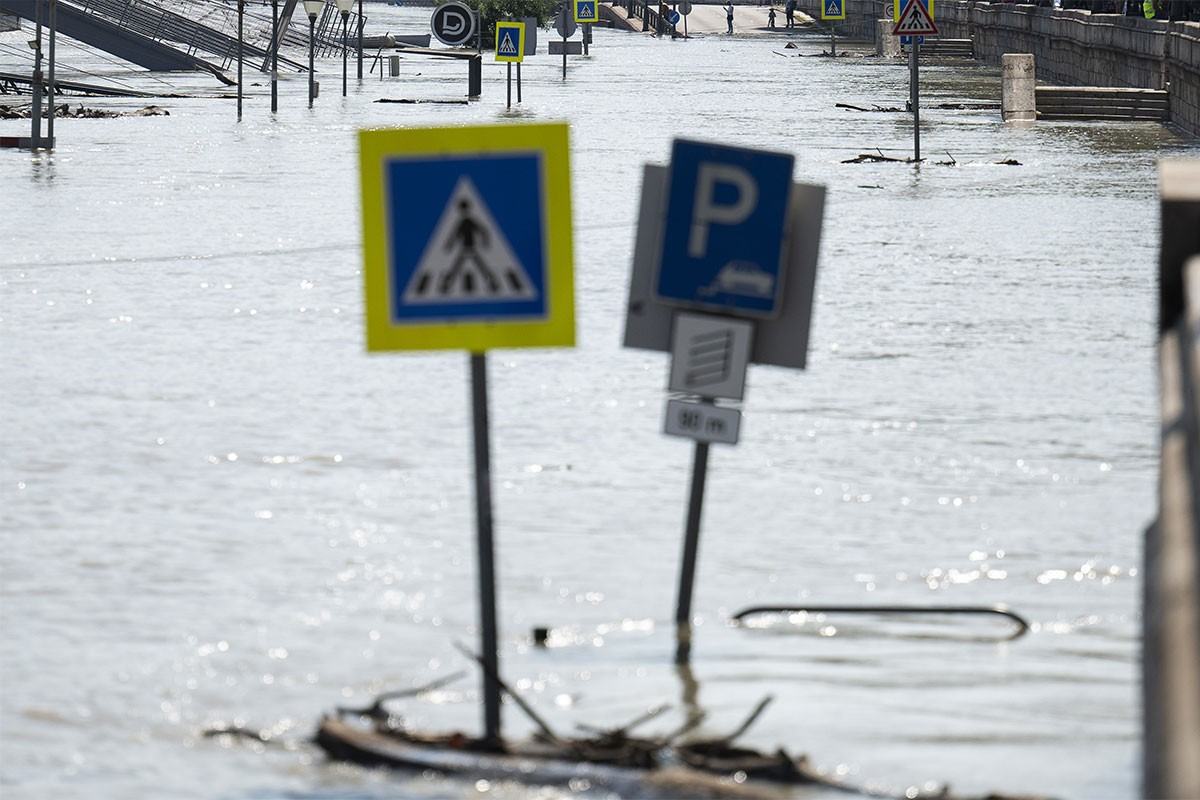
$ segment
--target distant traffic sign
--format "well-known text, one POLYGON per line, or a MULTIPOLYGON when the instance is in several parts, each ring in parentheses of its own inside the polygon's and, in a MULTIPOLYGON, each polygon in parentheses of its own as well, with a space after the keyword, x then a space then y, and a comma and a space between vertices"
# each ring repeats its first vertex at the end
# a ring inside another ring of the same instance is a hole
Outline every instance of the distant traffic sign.
POLYGON ((475 34, 475 14, 467 5, 456 0, 452 0, 439 6, 433 11, 430 24, 432 33, 439 41, 448 46, 455 47, 468 43, 475 34))
POLYGON ((670 305, 713 309, 736 315, 770 317, 778 313, 782 292, 785 240, 794 161, 793 155, 676 139, 674 143, 670 168, 666 215, 658 273, 654 285, 656 299, 670 305))
POLYGON ((568 38, 574 34, 578 27, 573 15, 564 8, 558 12, 555 18, 555 30, 564 38, 568 38))
MULTIPOLYGON (((893 10, 892 20, 895 22, 899 20, 905 1, 906 0, 892 0, 893 10)), ((935 0, 922 0, 931 18, 934 16, 934 10, 935 0)))
POLYGON ((681 14, 675 10, 670 10, 667 15, 667 21, 672 25, 677 25, 681 18, 681 14))
POLYGON ((577 23, 594 23, 599 21, 598 4, 598 0, 574 0, 574 18, 577 23))
POLYGON ((688 0, 682 0, 677 4, 676 8, 680 14, 686 16, 690 14, 693 8, 692 3, 688 0))
POLYGON ((922 0, 907 0, 899 19, 896 23, 893 31, 894 35, 912 36, 917 35, 938 35, 938 30, 930 14, 922 0))
POLYGON ((525 33, 525 26, 524 22, 508 21, 498 21, 495 26, 496 45, 495 50, 495 60, 499 62, 518 63, 522 61, 525 53, 524 37, 525 33))
POLYGON ((368 350, 465 349, 480 352, 494 347, 571 346, 574 340, 571 222, 567 130, 565 123, 454 128, 360 131, 360 137, 368 350))
POLYGON ((822 19, 843 19, 846 17, 845 4, 845 0, 821 0, 821 13, 822 19))

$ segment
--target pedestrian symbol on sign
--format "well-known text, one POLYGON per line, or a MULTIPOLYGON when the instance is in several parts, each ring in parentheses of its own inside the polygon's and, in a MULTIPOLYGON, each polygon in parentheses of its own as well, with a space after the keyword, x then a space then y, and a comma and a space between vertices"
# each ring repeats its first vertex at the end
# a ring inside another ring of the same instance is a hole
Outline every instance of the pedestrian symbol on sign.
POLYGON ((430 239, 405 289, 403 300, 405 304, 422 304, 537 299, 538 293, 490 210, 469 177, 463 176, 459 180, 449 198, 430 239))
POLYGON ((514 56, 518 53, 511 33, 507 31, 503 35, 500 43, 496 51, 501 55, 514 56))

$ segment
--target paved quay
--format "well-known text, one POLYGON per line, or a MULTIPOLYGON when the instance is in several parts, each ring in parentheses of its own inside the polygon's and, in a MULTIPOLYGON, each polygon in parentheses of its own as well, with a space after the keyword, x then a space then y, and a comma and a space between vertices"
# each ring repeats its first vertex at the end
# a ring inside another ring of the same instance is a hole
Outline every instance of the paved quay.
MULTIPOLYGON (((787 36, 790 32, 784 28, 785 15, 782 3, 775 5, 776 17, 776 29, 769 28, 769 15, 770 5, 740 5, 734 3, 734 35, 758 35, 787 36)), ((727 30, 726 12, 723 4, 694 4, 691 12, 686 19, 687 35, 725 34, 727 30)), ((621 21, 627 21, 627 28, 636 31, 641 31, 641 20, 628 18, 627 12, 621 7, 603 4, 615 16, 614 27, 618 27, 621 21)), ((795 15, 797 26, 812 24, 813 20, 807 15, 797 11, 795 15)), ((681 34, 685 31, 682 19, 675 29, 681 34)))

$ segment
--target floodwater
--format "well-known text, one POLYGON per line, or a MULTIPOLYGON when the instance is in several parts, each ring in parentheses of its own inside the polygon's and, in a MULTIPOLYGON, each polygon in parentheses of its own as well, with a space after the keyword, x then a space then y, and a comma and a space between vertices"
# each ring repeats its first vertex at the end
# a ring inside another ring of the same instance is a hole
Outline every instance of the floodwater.
MULTIPOLYGON (((477 647, 467 354, 365 354, 355 133, 359 128, 570 121, 578 347, 489 354, 502 674, 556 730, 621 725, 657 702, 673 707, 640 730, 667 732, 694 706, 708 712, 703 734, 730 733, 766 694, 775 700, 740 741, 761 748, 785 747, 853 783, 891 792, 942 782, 963 794, 1034 792, 1064 798, 1135 797, 1139 765, 1139 597, 1142 530, 1155 514, 1157 410, 1154 358, 1158 224, 1155 161, 1199 153, 1196 142, 1154 123, 1000 123, 998 70, 971 62, 922 67, 922 165, 842 163, 861 152, 911 156, 911 117, 835 107, 903 106, 907 66, 868 58, 818 58, 824 39, 709 36, 676 43, 600 29, 589 58, 532 57, 522 68, 522 103, 506 110, 503 66, 487 63, 483 99, 471 104, 376 104, 377 99, 458 98, 466 94, 464 63, 404 58, 401 78, 370 77, 340 97, 340 59, 321 61, 322 95, 309 111, 304 75, 282 81, 277 116, 257 74, 239 124, 233 99, 85 100, 88 106, 131 109, 156 101, 170 117, 58 121, 53 156, 2 150, 0 246, 0 617, 0 793, 8 800, 56 797, 255 800, 557 798, 570 792, 331 766, 306 741, 323 711, 468 670, 447 688, 397 708, 424 729, 481 728, 478 674, 454 643, 477 647), (665 163, 677 135, 796 154, 795 179, 828 187, 808 370, 751 367, 740 444, 711 449, 695 601, 696 637, 690 676, 672 667, 675 592, 693 445, 661 434, 668 357, 620 347, 643 163, 665 163), (1002 618, 828 615, 729 622, 748 605, 797 604, 1007 604, 1033 623, 1021 639, 1002 618), (201 735, 222 723, 270 731, 283 746, 257 748, 201 735), (531 646, 536 626, 551 627, 550 648, 531 646)), ((422 32, 429 10, 371 6, 369 32, 422 32)), ((172 75, 167 82, 196 94, 217 94, 210 78, 172 75)), ((505 732, 522 736, 534 728, 515 705, 504 705, 505 732)), ((108 60, 76 55, 93 74, 122 75, 108 60)), ((27 122, 0 122, 0 135, 28 135, 27 122)), ((162 88, 161 78, 124 76, 128 83, 162 88)), ((844 796, 798 788, 793 799, 844 796)))

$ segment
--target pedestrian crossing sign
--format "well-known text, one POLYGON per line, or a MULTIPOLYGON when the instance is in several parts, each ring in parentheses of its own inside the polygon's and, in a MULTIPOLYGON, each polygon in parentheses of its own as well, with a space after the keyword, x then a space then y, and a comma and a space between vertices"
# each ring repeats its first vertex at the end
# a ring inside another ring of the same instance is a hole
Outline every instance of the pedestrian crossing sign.
POLYGON ((362 201, 367 338, 368 351, 462 349, 479 352, 498 347, 572 346, 575 341, 568 140, 567 124, 544 124, 363 131, 359 134, 362 201))
MULTIPOLYGON (((893 10, 893 14, 892 18, 893 22, 899 22, 903 6, 907 4, 907 0, 892 0, 893 10)), ((935 0, 922 0, 929 17, 932 19, 934 15, 934 4, 935 0)))
POLYGON ((822 15, 822 19, 845 19, 846 15, 845 6, 845 0, 821 0, 822 15))
POLYGON ((577 23, 594 23, 599 21, 598 8, 597 0, 574 0, 574 18, 577 23))
POLYGON ((495 24, 496 39, 495 62, 522 62, 524 55, 525 22, 500 21, 495 24))
POLYGON ((899 35, 905 37, 931 35, 937 35, 939 32, 930 14, 922 0, 907 0, 899 19, 894 26, 893 35, 899 35))

